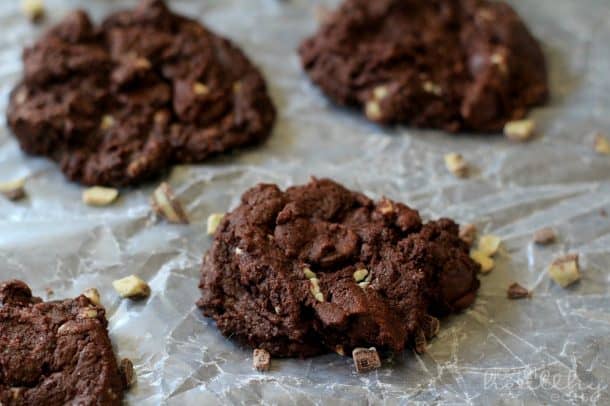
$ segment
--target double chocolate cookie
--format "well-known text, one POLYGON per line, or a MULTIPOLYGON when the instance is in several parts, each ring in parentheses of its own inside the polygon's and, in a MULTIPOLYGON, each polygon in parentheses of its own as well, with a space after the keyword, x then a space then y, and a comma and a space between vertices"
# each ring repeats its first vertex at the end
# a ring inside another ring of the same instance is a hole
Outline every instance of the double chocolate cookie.
POLYGON ((94 305, 86 296, 60 301, 42 302, 40 298, 33 297, 29 288, 24 282, 14 280, 0 284, 0 405, 64 405, 68 404, 91 405, 120 405, 126 384, 119 371, 108 334, 104 308, 94 305))
POLYGON ((309 356, 330 351, 347 352, 356 347, 374 346, 378 349, 400 351, 413 344, 430 319, 429 313, 437 316, 464 309, 474 301, 479 282, 476 275, 480 267, 469 258, 469 246, 458 237, 458 225, 447 218, 423 224, 418 212, 404 205, 386 199, 376 202, 359 193, 353 192, 330 180, 313 179, 308 185, 288 188, 284 193, 276 185, 260 184, 242 195, 241 205, 224 217, 217 230, 212 248, 204 257, 200 286, 203 295, 198 304, 206 316, 213 318, 222 333, 252 347, 265 349, 275 356, 309 356))
POLYGON ((8 122, 24 151, 31 154, 47 156, 58 162, 69 179, 88 185, 122 186, 135 184, 158 174, 172 164, 200 162, 213 155, 261 141, 269 136, 275 117, 275 111, 267 92, 263 77, 242 52, 229 41, 212 33, 195 21, 170 12, 162 1, 144 0, 134 10, 115 13, 106 18, 98 28, 94 26, 84 11, 74 11, 23 53, 24 77, 11 94, 8 112, 8 122))
POLYGON ((540 47, 516 12, 507 4, 482 0, 347 0, 331 15, 315 35, 302 43, 299 50, 304 68, 315 83, 338 104, 361 108, 370 120, 384 124, 405 123, 420 127, 438 128, 453 132, 462 130, 492 132, 500 130, 507 121, 524 117, 530 107, 543 103, 547 99, 548 89, 545 59, 540 47))

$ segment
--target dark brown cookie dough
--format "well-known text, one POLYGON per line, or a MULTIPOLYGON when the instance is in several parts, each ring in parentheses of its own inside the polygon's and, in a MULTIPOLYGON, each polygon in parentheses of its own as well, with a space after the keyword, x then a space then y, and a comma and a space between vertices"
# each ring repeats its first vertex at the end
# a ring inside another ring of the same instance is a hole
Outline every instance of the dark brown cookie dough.
POLYGON ((205 315, 214 319, 222 333, 252 347, 265 349, 275 356, 309 356, 334 350, 347 353, 353 348, 374 346, 381 350, 401 351, 412 343, 429 313, 440 315, 466 308, 474 301, 479 284, 476 273, 480 267, 469 258, 469 248, 458 236, 458 227, 452 220, 444 219, 423 224, 418 212, 400 203, 384 200, 376 203, 360 193, 355 193, 332 181, 313 179, 308 185, 290 188, 283 192, 275 185, 261 184, 246 192, 239 207, 226 215, 216 231, 213 247, 205 254, 200 285, 202 296, 198 304, 205 315))
POLYGON ((61 301, 42 302, 40 298, 33 297, 29 288, 24 282, 14 280, 0 284, 0 405, 43 405, 47 406, 73 404, 86 405, 121 405, 125 385, 120 374, 108 334, 104 309, 95 305, 84 296, 61 301))
POLYGON ((361 108, 370 120, 385 124, 404 123, 420 127, 438 128, 453 132, 465 130, 487 132, 499 131, 507 121, 524 117, 530 107, 541 104, 547 99, 548 89, 545 59, 540 47, 517 14, 506 3, 481 0, 346 0, 341 7, 328 18, 316 34, 302 43, 299 50, 304 68, 315 83, 338 104, 361 108))
POLYGON ((87 185, 123 186, 137 183, 156 175, 172 164, 199 162, 215 154, 261 141, 269 136, 275 117, 275 111, 266 89, 264 79, 242 52, 229 41, 214 34, 193 20, 171 13, 162 1, 144 0, 133 10, 115 13, 106 18, 98 28, 94 26, 84 11, 74 11, 23 53, 24 77, 11 94, 8 112, 8 122, 24 151, 31 154, 47 156, 57 161, 68 178, 87 185))

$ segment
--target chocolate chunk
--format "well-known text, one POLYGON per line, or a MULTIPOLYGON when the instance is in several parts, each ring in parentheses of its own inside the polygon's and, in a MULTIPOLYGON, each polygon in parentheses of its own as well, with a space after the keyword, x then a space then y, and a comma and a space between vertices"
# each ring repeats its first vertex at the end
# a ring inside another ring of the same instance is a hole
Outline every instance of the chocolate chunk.
POLYGON ((124 387, 108 334, 104 309, 94 304, 85 296, 58 301, 42 302, 40 298, 32 297, 29 287, 23 282, 14 280, 0 284, 0 342, 3 346, 0 356, 0 404, 11 405, 53 405, 76 404, 121 405, 124 387))
POLYGON ((514 283, 509 286, 509 287, 507 291, 507 297, 510 299, 518 299, 527 298, 531 296, 531 293, 525 288, 518 283, 514 283))
POLYGON ((268 371, 270 368, 270 363, 271 359, 270 355, 268 351, 264 349, 255 349, 253 352, 253 366, 256 370, 261 371, 268 371))
POLYGON ((173 164, 203 161, 213 155, 262 141, 269 136, 275 117, 275 111, 267 92, 263 77, 242 52, 229 41, 212 33, 195 21, 171 12, 162 1, 143 1, 133 10, 117 12, 107 17, 99 27, 94 26, 85 11, 72 12, 23 53, 24 77, 12 92, 7 113, 9 124, 24 151, 30 154, 46 156, 58 162, 68 179, 87 185, 122 186, 136 184, 158 175, 173 164))
POLYGON ((486 132, 502 130, 506 122, 523 118, 528 109, 546 101, 548 94, 547 70, 542 50, 517 13, 508 4, 483 0, 345 0, 339 8, 327 18, 316 34, 303 42, 299 49, 303 66, 313 82, 338 104, 362 109, 370 120, 384 124, 405 123, 419 127, 438 128, 453 132, 465 130, 486 132))
POLYGON ((357 347, 375 347, 381 351, 390 350, 399 352, 412 343, 415 336, 429 320, 428 313, 438 316, 464 309, 474 301, 479 284, 476 274, 479 268, 469 257, 467 244, 460 239, 457 224, 447 218, 423 224, 418 212, 403 204, 385 199, 377 203, 330 180, 313 180, 308 184, 281 191, 276 185, 261 184, 244 193, 239 207, 224 216, 221 227, 216 230, 212 249, 205 255, 200 282, 202 297, 198 304, 206 316, 213 318, 222 333, 251 347, 265 349, 275 356, 310 356, 342 348, 346 353, 357 347))
POLYGON ((381 363, 380 358, 375 348, 373 347, 367 349, 365 348, 357 348, 353 350, 352 355, 356 369, 358 373, 363 373, 371 371, 377 369, 381 367, 381 363))

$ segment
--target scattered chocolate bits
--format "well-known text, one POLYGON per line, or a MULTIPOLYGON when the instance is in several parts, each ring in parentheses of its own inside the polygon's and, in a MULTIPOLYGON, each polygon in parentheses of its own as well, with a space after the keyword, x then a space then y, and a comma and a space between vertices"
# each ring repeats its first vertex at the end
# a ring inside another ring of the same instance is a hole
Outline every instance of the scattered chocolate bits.
POLYGON ((123 382, 126 388, 129 388, 135 385, 136 381, 136 376, 133 364, 131 360, 125 358, 120 361, 119 368, 123 382))
POLYGON ((555 242, 557 237, 556 233, 553 229, 549 227, 545 227, 536 231, 533 236, 533 239, 536 244, 543 245, 547 245, 551 244, 555 242))
POLYGON ((512 300, 526 298, 532 297, 530 291, 525 288, 518 283, 513 283, 508 287, 507 294, 508 299, 514 299, 512 300))
POLYGON ((363 373, 371 371, 377 369, 381 367, 381 361, 379 356, 375 347, 367 348, 356 348, 352 351, 352 355, 356 369, 358 373, 363 373))
POLYGON ((154 212, 167 220, 168 222, 176 224, 188 224, 189 221, 181 203, 175 196, 171 187, 167 182, 162 182, 154 192, 151 201, 152 207, 154 212))
POLYGON ((253 367, 257 370, 262 372, 265 371, 269 371, 270 367, 271 358, 270 354, 267 350, 263 349, 254 349, 253 354, 253 367))
POLYGON ((548 269, 548 272, 552 279, 562 287, 565 288, 574 283, 580 280, 579 258, 578 254, 569 254, 555 259, 548 269))

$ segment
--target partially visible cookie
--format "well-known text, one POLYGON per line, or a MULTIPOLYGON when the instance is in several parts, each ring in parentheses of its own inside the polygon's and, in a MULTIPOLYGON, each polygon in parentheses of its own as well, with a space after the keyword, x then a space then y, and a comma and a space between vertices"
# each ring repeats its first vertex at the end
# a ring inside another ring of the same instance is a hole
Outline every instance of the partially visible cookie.
POLYGON ((214 34, 195 21, 173 13, 160 0, 144 0, 133 10, 118 12, 107 17, 99 27, 94 26, 85 11, 75 10, 23 53, 24 77, 11 94, 8 110, 8 122, 24 151, 31 154, 46 156, 58 162, 69 179, 88 185, 122 186, 135 184, 158 174, 174 163, 200 162, 216 154, 262 141, 269 136, 275 117, 275 110, 269 97, 263 77, 243 53, 228 40, 214 34))
POLYGON ((64 405, 68 404, 97 405, 120 405, 125 387, 109 340, 104 309, 94 304, 85 296, 60 301, 42 302, 40 298, 33 297, 28 286, 21 281, 13 280, 0 284, 0 405, 64 405))
POLYGON ((362 109, 370 120, 385 124, 404 123, 420 127, 438 128, 453 132, 465 130, 487 132, 501 130, 507 121, 522 118, 531 107, 541 104, 547 99, 548 83, 545 59, 540 47, 517 13, 506 3, 480 0, 345 0, 341 7, 325 21, 316 34, 302 43, 299 50, 304 68, 314 82, 337 103, 362 109))
POLYGON ((244 193, 239 207, 224 216, 216 231, 213 247, 205 254, 200 285, 202 297, 198 304, 206 316, 213 318, 222 333, 251 347, 265 349, 275 356, 309 356, 330 351, 347 353, 357 347, 375 347, 379 350, 403 351, 423 329, 429 313, 440 315, 464 309, 474 301, 479 282, 475 275, 479 266, 469 258, 467 244, 460 239, 457 224, 447 219, 423 223, 418 212, 400 203, 387 200, 376 202, 357 192, 353 192, 330 180, 313 180, 308 184, 281 191, 276 185, 261 184, 244 193))

